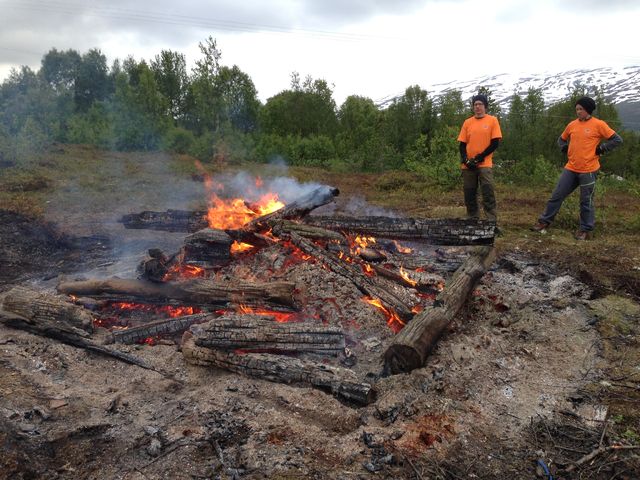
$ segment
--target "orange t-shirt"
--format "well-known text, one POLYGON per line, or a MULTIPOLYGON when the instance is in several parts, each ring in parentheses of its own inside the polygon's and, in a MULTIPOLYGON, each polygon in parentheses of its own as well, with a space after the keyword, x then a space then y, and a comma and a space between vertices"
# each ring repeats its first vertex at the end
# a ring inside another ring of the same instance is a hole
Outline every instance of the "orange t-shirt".
POLYGON ((608 126, 607 123, 597 118, 592 117, 587 120, 581 121, 577 119, 569 123, 561 135, 562 140, 569 141, 568 154, 568 161, 564 168, 577 173, 589 173, 594 172, 600 169, 599 157, 595 153, 596 148, 599 144, 601 140, 608 139, 616 132, 608 126))
MULTIPOLYGON (((471 117, 465 120, 463 124, 457 141, 466 143, 467 158, 472 158, 481 153, 490 145, 492 139, 501 139, 502 135, 499 123, 496 117, 487 114, 481 118, 471 117)), ((485 158, 485 160, 477 166, 483 168, 487 168, 492 167, 492 153, 485 158)), ((461 168, 467 168, 463 163, 461 168)))

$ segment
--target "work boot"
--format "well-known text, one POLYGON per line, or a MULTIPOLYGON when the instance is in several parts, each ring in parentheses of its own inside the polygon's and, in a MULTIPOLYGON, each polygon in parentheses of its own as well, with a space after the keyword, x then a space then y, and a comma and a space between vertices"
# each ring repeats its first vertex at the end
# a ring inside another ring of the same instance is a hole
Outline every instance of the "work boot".
POLYGON ((592 236, 591 232, 587 231, 579 230, 575 233, 574 238, 579 241, 584 241, 589 240, 593 237, 592 236))
POLYGON ((530 228, 530 230, 535 232, 544 233, 549 225, 548 223, 540 222, 538 222, 530 228))

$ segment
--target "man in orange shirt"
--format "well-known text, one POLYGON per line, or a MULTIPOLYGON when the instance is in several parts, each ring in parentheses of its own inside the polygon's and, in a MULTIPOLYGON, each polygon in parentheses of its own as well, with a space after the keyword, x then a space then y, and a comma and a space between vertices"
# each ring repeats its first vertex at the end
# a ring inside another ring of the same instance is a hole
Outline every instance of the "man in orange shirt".
POLYGON ((488 220, 496 221, 496 206, 492 168, 492 153, 498 148, 502 135, 499 123, 497 118, 486 113, 488 106, 488 98, 481 94, 472 97, 472 103, 474 115, 464 121, 458 139, 460 143, 461 167, 462 171, 464 199, 468 218, 479 219, 479 209, 477 200, 479 187, 482 194, 483 209, 488 220))
POLYGON ((586 96, 577 100, 575 107, 577 118, 568 124, 558 140, 558 144, 562 151, 567 154, 568 160, 554 190, 545 210, 531 230, 543 233, 552 222, 566 197, 580 186, 580 227, 573 237, 577 240, 587 240, 591 237, 595 224, 595 208, 593 199, 597 174, 600 167, 600 155, 611 151, 622 143, 622 138, 603 121, 591 116, 592 112, 596 109, 596 102, 591 98, 586 96), (606 140, 602 145, 601 140, 606 140))

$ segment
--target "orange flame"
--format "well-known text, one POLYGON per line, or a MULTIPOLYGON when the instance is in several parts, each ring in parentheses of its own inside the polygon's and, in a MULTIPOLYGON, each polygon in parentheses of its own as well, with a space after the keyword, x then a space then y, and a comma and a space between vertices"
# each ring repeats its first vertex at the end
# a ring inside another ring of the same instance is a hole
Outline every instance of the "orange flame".
POLYGON ((412 252, 412 249, 408 247, 404 247, 399 244, 396 240, 393 240, 393 242, 396 248, 399 253, 408 254, 412 252))
POLYGON ((371 277, 375 276, 376 274, 375 270, 367 263, 364 263, 362 266, 363 271, 366 276, 371 277))
POLYGON ((401 266, 400 269, 400 274, 403 279, 409 284, 414 287, 418 284, 418 283, 419 282, 415 281, 409 277, 407 272, 401 266))
POLYGON ((235 229, 241 227, 256 217, 271 213, 283 207, 284 203, 279 200, 277 193, 268 193, 263 196, 249 208, 243 198, 226 199, 222 199, 212 192, 209 201, 209 206, 206 217, 210 228, 223 229, 235 229))
POLYGON ((230 250, 232 254, 237 253, 241 253, 245 252, 254 248, 254 246, 250 244, 242 242, 234 241, 230 248, 230 250))
POLYGON ((386 307, 382 304, 380 300, 365 296, 361 299, 371 305, 377 308, 384 313, 387 318, 387 323, 394 332, 394 333, 398 333, 404 327, 405 323, 402 321, 394 310, 386 307))
POLYGON ((281 323, 291 322, 295 314, 296 313, 286 313, 273 311, 265 309, 255 308, 250 307, 246 305, 240 304, 237 310, 239 313, 248 314, 262 315, 266 316, 270 316, 274 318, 276 322, 281 323))

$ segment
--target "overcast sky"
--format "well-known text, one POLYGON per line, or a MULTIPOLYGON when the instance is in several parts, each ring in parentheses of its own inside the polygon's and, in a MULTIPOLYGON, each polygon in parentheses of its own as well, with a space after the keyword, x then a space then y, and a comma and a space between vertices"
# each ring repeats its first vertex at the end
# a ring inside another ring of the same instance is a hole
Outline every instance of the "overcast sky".
POLYGON ((198 43, 211 36, 217 40, 224 65, 236 65, 251 77, 262 101, 290 86, 290 74, 295 70, 302 77, 324 78, 334 89, 334 97, 339 105, 348 95, 357 94, 377 100, 403 92, 406 87, 417 84, 424 88, 436 83, 500 73, 532 73, 559 72, 577 68, 640 66, 637 36, 640 4, 637 0, 335 0, 204 0, 139 0, 135 2, 120 0, 0 0, 0 80, 4 80, 13 66, 28 65, 36 71, 44 54, 52 48, 60 50, 74 49, 81 53, 98 47, 110 61, 131 55, 138 60, 150 60, 163 49, 185 53, 189 66, 200 57, 198 43))

